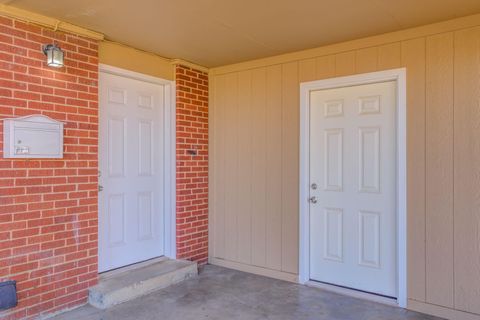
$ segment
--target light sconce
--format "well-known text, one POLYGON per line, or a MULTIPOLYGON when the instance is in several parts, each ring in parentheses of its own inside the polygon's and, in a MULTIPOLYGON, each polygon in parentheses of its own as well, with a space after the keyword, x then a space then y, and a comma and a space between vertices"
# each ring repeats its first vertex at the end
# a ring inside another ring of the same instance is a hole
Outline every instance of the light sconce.
POLYGON ((42 49, 44 53, 47 57, 47 65, 51 67, 54 67, 59 68, 64 66, 64 51, 62 51, 60 47, 59 47, 55 44, 46 44, 48 45, 44 45, 42 49))

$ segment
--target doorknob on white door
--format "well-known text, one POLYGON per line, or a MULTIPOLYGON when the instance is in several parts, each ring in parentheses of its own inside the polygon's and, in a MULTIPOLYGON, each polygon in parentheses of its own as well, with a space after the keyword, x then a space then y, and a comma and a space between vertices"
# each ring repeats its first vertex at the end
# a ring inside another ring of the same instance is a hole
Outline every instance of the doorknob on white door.
POLYGON ((318 203, 317 202, 317 198, 314 196, 313 196, 309 198, 309 202, 310 202, 314 204, 318 203))

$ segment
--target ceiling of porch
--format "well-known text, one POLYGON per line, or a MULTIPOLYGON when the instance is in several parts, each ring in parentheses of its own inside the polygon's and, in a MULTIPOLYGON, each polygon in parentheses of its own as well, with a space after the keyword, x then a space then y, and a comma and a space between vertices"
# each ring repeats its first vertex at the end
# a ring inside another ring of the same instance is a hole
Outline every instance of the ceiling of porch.
POLYGON ((472 14, 480 12, 480 0, 404 0, 400 1, 384 0, 245 0, 83 0, 0 0, 1 3, 43 14, 103 33, 107 39, 125 44, 169 58, 179 58, 208 67, 213 67, 260 58, 403 29, 472 14))

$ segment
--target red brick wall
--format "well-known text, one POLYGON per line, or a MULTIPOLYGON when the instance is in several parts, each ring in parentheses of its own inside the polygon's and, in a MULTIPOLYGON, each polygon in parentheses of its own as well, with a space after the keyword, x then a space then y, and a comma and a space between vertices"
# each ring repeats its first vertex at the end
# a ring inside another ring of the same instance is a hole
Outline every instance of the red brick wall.
POLYGON ((176 74, 177 124, 176 132, 177 138, 176 148, 177 156, 177 184, 177 230, 176 241, 178 258, 197 261, 201 264, 206 263, 208 258, 208 74, 185 66, 177 65, 175 70, 176 74), (197 150, 197 155, 190 155, 190 150, 197 150))
MULTIPOLYGON (((17 280, 19 304, 15 309, 0 312, 0 319, 30 318, 86 302, 87 288, 97 282, 97 180, 98 92, 97 85, 98 73, 97 42, 80 37, 56 32, 0 16, 0 119, 35 114, 43 114, 65 123, 64 138, 64 159, 42 159, 20 160, 4 159, 0 150, 0 280, 10 279, 17 280), (57 42, 66 52, 65 67, 58 69, 47 67, 41 45, 57 42)), ((0 144, 3 143, 3 122, 0 122, 0 144)))

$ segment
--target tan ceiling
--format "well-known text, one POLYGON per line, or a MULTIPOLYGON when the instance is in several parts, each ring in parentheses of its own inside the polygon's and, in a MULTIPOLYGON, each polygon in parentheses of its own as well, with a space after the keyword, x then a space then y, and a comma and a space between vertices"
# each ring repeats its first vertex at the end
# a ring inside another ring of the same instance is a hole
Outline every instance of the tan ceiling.
POLYGON ((212 67, 280 54, 392 31, 468 15, 480 12, 480 0, 235 0, 54 0, 2 0, 3 3, 49 16, 100 32, 105 34, 107 39, 119 42, 169 58, 180 58, 208 67, 212 67))

